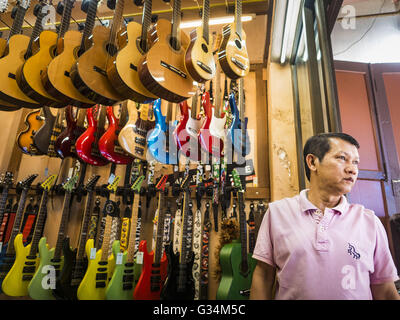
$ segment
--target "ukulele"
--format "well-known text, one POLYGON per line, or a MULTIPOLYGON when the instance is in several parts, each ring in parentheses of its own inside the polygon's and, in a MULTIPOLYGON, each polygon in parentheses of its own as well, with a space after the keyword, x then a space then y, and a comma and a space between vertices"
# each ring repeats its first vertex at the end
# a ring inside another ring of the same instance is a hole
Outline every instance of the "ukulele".
POLYGON ((57 109, 57 116, 54 115, 49 107, 44 106, 41 110, 41 114, 43 114, 43 118, 39 118, 44 122, 42 125, 33 136, 33 143, 37 150, 42 154, 47 154, 49 146, 50 140, 54 126, 58 118, 61 109, 57 109))
POLYGON ((203 0, 202 15, 202 26, 195 29, 190 33, 190 43, 185 54, 185 67, 192 78, 196 81, 201 83, 210 80, 214 77, 216 70, 216 66, 210 41, 209 32, 210 0, 203 0))
POLYGON ((174 131, 174 126, 172 122, 172 103, 169 102, 167 106, 167 115, 165 116, 162 115, 161 106, 161 99, 157 99, 153 107, 154 112, 156 120, 156 124, 154 129, 150 131, 147 138, 147 142, 149 157, 151 157, 159 162, 166 164, 177 164, 177 155, 176 144, 172 140, 169 133, 174 131))
POLYGON ((101 137, 98 142, 98 147, 101 154, 104 158, 113 163, 126 165, 132 163, 133 157, 125 153, 123 149, 119 146, 118 136, 121 130, 125 125, 127 121, 127 101, 124 101, 120 107, 120 114, 119 119, 114 116, 113 106, 108 106, 106 109, 108 121, 109 125, 107 130, 101 137))
POLYGON ((150 29, 149 34, 150 49, 142 58, 138 67, 139 79, 146 88, 156 96, 161 98, 170 102, 178 103, 183 101, 194 95, 195 91, 192 79, 186 70, 184 64, 185 51, 189 44, 189 40, 187 36, 179 27, 181 19, 181 0, 174 0, 172 23, 164 19, 159 19, 155 25, 150 29))
POLYGON ((129 99, 141 103, 149 103, 158 98, 148 90, 146 88, 140 81, 138 73, 138 66, 144 54, 146 54, 149 48, 147 36, 151 21, 152 5, 152 0, 145 0, 142 15, 142 24, 132 21, 128 23, 126 32, 127 38, 127 42, 125 46, 121 48, 115 57, 113 57, 107 68, 107 75, 114 87, 124 99, 129 99))
POLYGON ((121 130, 118 136, 118 141, 122 149, 134 157, 142 160, 146 160, 147 148, 147 141, 146 141, 148 129, 148 116, 149 108, 148 104, 141 104, 138 112, 134 104, 128 101, 127 105, 127 109, 129 116, 128 120, 124 127, 121 130))
POLYGON ((63 249, 64 263, 56 282, 56 287, 53 291, 54 297, 58 300, 77 300, 77 290, 87 268, 87 258, 84 257, 85 249, 85 244, 88 237, 88 227, 91 214, 91 209, 93 202, 95 186, 100 177, 99 175, 93 175, 88 181, 85 187, 85 191, 87 194, 84 213, 81 225, 78 247, 71 251, 69 237, 65 237, 63 243, 63 249))
MULTIPOLYGON (((118 211, 116 202, 108 198, 104 206, 105 224, 101 249, 97 250, 94 246, 94 240, 92 239, 87 240, 85 249, 88 260, 88 267, 77 291, 77 298, 80 300, 104 300, 107 286, 114 270, 115 260, 113 255, 109 255, 111 230, 113 222, 113 218, 118 217, 118 211)), ((106 188, 115 195, 120 178, 119 176, 115 176, 112 182, 106 188)))
POLYGON ((38 251, 38 245, 44 226, 46 217, 48 193, 55 181, 57 176, 55 175, 50 175, 41 185, 43 192, 41 198, 39 212, 36 221, 33 236, 31 242, 25 246, 23 242, 23 233, 18 233, 14 240, 14 247, 16 256, 14 264, 4 279, 2 285, 2 289, 5 294, 9 296, 24 296, 28 295, 28 286, 33 277, 39 262, 38 251))
POLYGON ((41 110, 36 110, 32 111, 26 115, 24 122, 27 126, 23 131, 19 132, 16 142, 21 151, 26 154, 33 155, 31 156, 38 155, 42 155, 42 153, 38 150, 34 144, 33 138, 39 129, 44 125, 44 121, 41 115, 43 111, 41 110))
POLYGON ((73 106, 70 105, 65 108, 65 115, 67 126, 58 136, 54 144, 54 148, 58 155, 63 159, 69 157, 77 158, 75 146, 76 140, 85 132, 84 124, 86 113, 86 109, 77 109, 76 112, 77 115, 76 120, 73 115, 73 106))
MULTIPOLYGON (((11 268, 14 263, 15 259, 15 254, 14 241, 16 237, 20 230, 26 202, 28 192, 32 183, 37 176, 37 173, 29 176, 24 180, 19 182, 18 186, 22 188, 21 196, 19 200, 14 222, 13 224, 12 231, 8 243, 2 246, 0 254, 0 293, 3 280, 11 268)), ((1 199, 0 201, 0 209, 1 207, 1 199)))
POLYGON ((227 137, 230 144, 231 144, 238 155, 244 157, 250 153, 250 147, 251 149, 250 141, 247 130, 248 118, 244 117, 245 111, 244 89, 243 86, 243 81, 242 77, 239 81, 238 92, 239 96, 240 112, 238 109, 235 98, 235 94, 233 91, 229 96, 229 102, 231 109, 232 117, 232 121, 231 125, 228 130, 227 137))
POLYGON ((130 221, 129 241, 127 250, 121 253, 120 246, 120 241, 115 241, 113 244, 113 253, 116 264, 114 272, 106 290, 106 300, 132 300, 133 294, 135 288, 134 275, 134 263, 137 250, 135 249, 136 235, 138 220, 140 191, 142 183, 145 178, 143 175, 137 178, 132 185, 131 188, 134 192, 134 196, 132 209, 132 213, 130 221))
POLYGON ((91 165, 98 166, 103 166, 107 164, 108 160, 102 157, 99 151, 98 146, 98 141, 105 131, 104 127, 105 123, 106 110, 105 106, 97 105, 87 110, 87 116, 88 126, 86 130, 76 141, 75 147, 79 158, 85 162, 91 165), (95 113, 97 117, 97 121, 95 118, 95 113))
MULTIPOLYGON (((75 0, 68 0, 65 6, 59 35, 59 39, 63 37, 62 44, 63 48, 62 52, 52 59, 48 65, 47 70, 42 75, 42 82, 47 91, 55 97, 67 104, 71 104, 81 108, 88 108, 96 103, 91 100, 77 90, 73 84, 70 75, 70 71, 72 67, 76 62, 79 55, 86 51, 91 34, 94 26, 98 2, 97 0, 88 0, 86 21, 83 33, 75 30, 71 30, 67 31, 69 24, 72 8, 75 0)), ((84 6, 84 1, 81 5, 84 6)))
POLYGON ((256 260, 252 258, 252 254, 247 251, 247 238, 246 217, 244 199, 244 191, 239 174, 237 172, 234 168, 232 172, 234 190, 236 191, 238 199, 239 218, 240 230, 240 241, 234 240, 230 243, 223 246, 220 252, 220 263, 222 271, 222 277, 217 291, 216 300, 245 300, 249 298, 249 290, 251 286, 252 276, 256 264, 256 260))
MULTIPOLYGON (((46 91, 42 83, 41 76, 46 73, 46 69, 48 65, 53 58, 58 38, 56 32, 49 30, 40 30, 34 34, 35 28, 32 32, 32 36, 25 56, 26 60, 18 70, 16 75, 16 79, 19 87, 25 95, 43 105, 51 107, 63 107, 60 101, 46 91), (32 56, 32 44, 39 36, 39 45, 40 49, 34 54, 32 56)), ((43 17, 47 15, 47 9, 44 13, 43 11, 45 3, 41 1, 40 5, 36 5, 34 11, 40 23, 44 23, 43 17)), ((71 18, 67 15, 72 10, 65 9, 59 33, 61 37, 69 27, 65 20, 71 18)), ((72 8, 72 3, 70 4, 66 3, 72 8)))
POLYGON ((221 45, 218 52, 218 59, 222 69, 227 76, 232 79, 244 78, 249 72, 250 68, 250 61, 248 55, 246 44, 246 35, 242 27, 241 14, 242 16, 242 0, 235 0, 235 19, 234 23, 224 26, 222 30, 223 38, 221 45))
POLYGON ((62 254, 62 249, 70 210, 72 194, 73 190, 78 179, 78 175, 75 175, 66 181, 63 185, 65 192, 62 214, 59 226, 57 240, 55 248, 48 249, 48 246, 46 237, 42 237, 39 242, 38 245, 40 261, 38 266, 28 287, 28 292, 30 297, 36 300, 53 300, 55 299, 52 293, 52 282, 56 285, 56 277, 62 268, 63 268, 64 258, 62 254), (55 276, 50 281, 50 285, 47 286, 43 285, 44 278, 49 276, 52 272, 55 276))
POLYGON ((103 26, 98 26, 94 27, 92 35, 92 46, 83 53, 72 67, 70 71, 70 76, 74 85, 78 91, 89 99, 98 103, 109 105, 113 105, 119 101, 124 100, 122 96, 115 90, 107 76, 106 70, 108 65, 113 62, 113 58, 116 54, 118 50, 117 42, 121 43, 124 37, 118 34, 123 16, 122 16, 125 0, 116 0, 117 2, 111 28, 107 28, 103 26))
POLYGON ((190 194, 189 181, 190 177, 188 173, 181 185, 183 192, 183 210, 182 219, 183 223, 182 227, 181 244, 180 252, 174 253, 172 244, 167 245, 165 249, 168 261, 168 276, 162 291, 161 296, 161 300, 193 300, 195 295, 195 286, 192 271, 194 260, 194 254, 192 250, 192 225, 193 219, 191 210, 192 204, 190 198, 190 194))

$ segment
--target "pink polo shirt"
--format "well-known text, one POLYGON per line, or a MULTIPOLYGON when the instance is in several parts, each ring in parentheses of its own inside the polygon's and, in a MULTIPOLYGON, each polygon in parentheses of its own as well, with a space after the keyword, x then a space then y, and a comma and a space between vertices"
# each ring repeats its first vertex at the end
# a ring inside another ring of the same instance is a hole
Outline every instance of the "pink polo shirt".
POLYGON ((388 245, 387 235, 381 222, 374 212, 358 204, 349 204, 344 196, 335 208, 326 208, 324 214, 308 200, 306 194, 307 190, 302 190, 299 195, 270 203, 260 227, 253 257, 277 268, 278 290, 274 299, 305 299, 309 300, 358 299, 373 299, 369 285, 398 280, 397 272, 388 245))

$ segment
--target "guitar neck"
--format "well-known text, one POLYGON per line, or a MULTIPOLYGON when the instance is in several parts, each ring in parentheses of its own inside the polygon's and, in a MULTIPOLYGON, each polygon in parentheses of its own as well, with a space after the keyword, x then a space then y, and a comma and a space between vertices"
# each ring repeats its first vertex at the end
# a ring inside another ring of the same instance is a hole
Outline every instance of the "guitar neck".
POLYGON ((181 19, 181 0, 174 0, 173 11, 173 16, 171 33, 172 47, 177 50, 179 50, 180 46, 180 31, 179 27, 181 19))
POLYGON ((207 43, 208 45, 209 43, 209 23, 210 5, 210 1, 208 0, 204 0, 203 3, 202 23, 203 29, 203 37, 207 43))
POLYGON ((72 10, 73 8, 73 4, 75 0, 65 0, 64 3, 65 4, 61 21, 61 23, 58 35, 58 39, 63 38, 65 34, 69 28, 72 10))
POLYGON ((242 37, 242 23, 241 19, 242 13, 242 0, 236 0, 235 3, 235 14, 236 32, 241 39, 242 37))
POLYGON ((87 16, 85 22, 85 27, 82 36, 81 45, 79 51, 79 52, 83 52, 85 49, 85 43, 86 41, 91 35, 94 27, 97 10, 97 5, 98 1, 96 0, 90 0, 89 2, 87 16))
POLYGON ((24 20, 24 19, 27 9, 19 5, 18 4, 18 8, 9 34, 8 39, 9 40, 12 36, 20 33, 24 20))
POLYGON ((136 233, 138 220, 139 206, 139 199, 140 195, 136 193, 134 195, 134 199, 132 209, 131 225, 130 227, 129 240, 127 258, 127 262, 131 264, 134 260, 135 255, 135 251, 136 233))
POLYGON ((94 191, 89 191, 86 200, 84 215, 82 223, 81 228, 79 243, 79 244, 76 257, 77 261, 82 260, 84 256, 86 240, 87 240, 87 235, 88 227, 90 219, 90 212, 92 205, 94 197, 94 191))
POLYGON ((117 33, 120 29, 123 16, 123 12, 125 1, 126 0, 117 0, 117 2, 114 16, 110 32, 110 38, 112 43, 114 43, 116 40, 117 33))
POLYGON ((43 29, 42 25, 44 16, 46 15, 43 13, 42 12, 42 5, 40 5, 40 11, 38 14, 30 39, 25 55, 25 59, 28 59, 32 54, 32 47, 33 43, 38 36, 39 36, 43 29))
POLYGON ((243 197, 244 192, 242 191, 238 191, 239 213, 240 232, 241 244, 241 251, 242 257, 241 272, 243 273, 247 273, 248 269, 247 258, 247 235, 246 218, 246 214, 244 208, 244 195, 243 197))
POLYGON ((47 207, 48 192, 45 188, 45 190, 43 190, 43 194, 41 200, 39 212, 36 219, 36 223, 35 225, 33 237, 31 243, 30 256, 36 256, 38 249, 38 244, 41 237, 42 231, 44 226, 47 207))
POLYGON ((57 240, 54 253, 54 259, 60 259, 62 254, 62 250, 63 242, 65 235, 65 229, 67 224, 68 216, 70 209, 70 202, 72 194, 71 192, 67 191, 65 193, 63 206, 63 210, 61 218, 59 227, 57 240))
POLYGON ((0 204, 0 221, 4 220, 3 219, 4 214, 6 206, 7 199, 8 193, 9 188, 7 184, 6 186, 3 187, 3 190, 1 195, 0 204))
POLYGON ((180 260, 180 264, 186 264, 187 262, 188 255, 191 247, 192 235, 191 228, 189 231, 189 220, 190 210, 189 205, 190 197, 190 193, 189 186, 185 191, 184 195, 183 214, 182 233, 181 249, 180 260))
POLYGON ((108 257, 109 250, 110 244, 110 240, 112 225, 113 220, 111 215, 107 215, 106 217, 106 221, 103 236, 103 238, 101 250, 102 250, 101 261, 107 261, 108 257))
POLYGON ((142 20, 142 27, 140 45, 143 52, 147 52, 149 48, 148 49, 147 33, 149 29, 151 23, 152 5, 152 0, 145 0, 143 11, 142 20))

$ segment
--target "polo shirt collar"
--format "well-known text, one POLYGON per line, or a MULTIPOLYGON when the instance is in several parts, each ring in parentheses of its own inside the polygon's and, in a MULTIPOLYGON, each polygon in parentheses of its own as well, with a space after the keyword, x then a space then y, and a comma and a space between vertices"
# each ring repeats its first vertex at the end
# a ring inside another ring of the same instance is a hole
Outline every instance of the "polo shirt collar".
MULTIPOLYGON (((310 202, 307 197, 307 193, 310 189, 305 189, 300 192, 300 205, 302 212, 311 212, 318 209, 315 205, 310 202)), ((333 208, 330 208, 336 213, 341 214, 346 212, 348 208, 348 203, 346 198, 343 194, 339 203, 339 204, 333 208)))

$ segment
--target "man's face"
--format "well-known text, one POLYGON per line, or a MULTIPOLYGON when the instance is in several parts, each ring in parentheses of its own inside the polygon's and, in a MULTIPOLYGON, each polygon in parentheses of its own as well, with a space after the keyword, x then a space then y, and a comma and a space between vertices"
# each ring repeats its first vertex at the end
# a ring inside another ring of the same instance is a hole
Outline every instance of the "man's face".
POLYGON ((329 138, 330 144, 330 150, 325 155, 321 162, 316 156, 315 159, 315 182, 319 187, 333 195, 342 195, 350 192, 356 181, 358 174, 359 154, 357 148, 349 142, 336 138, 329 138))

